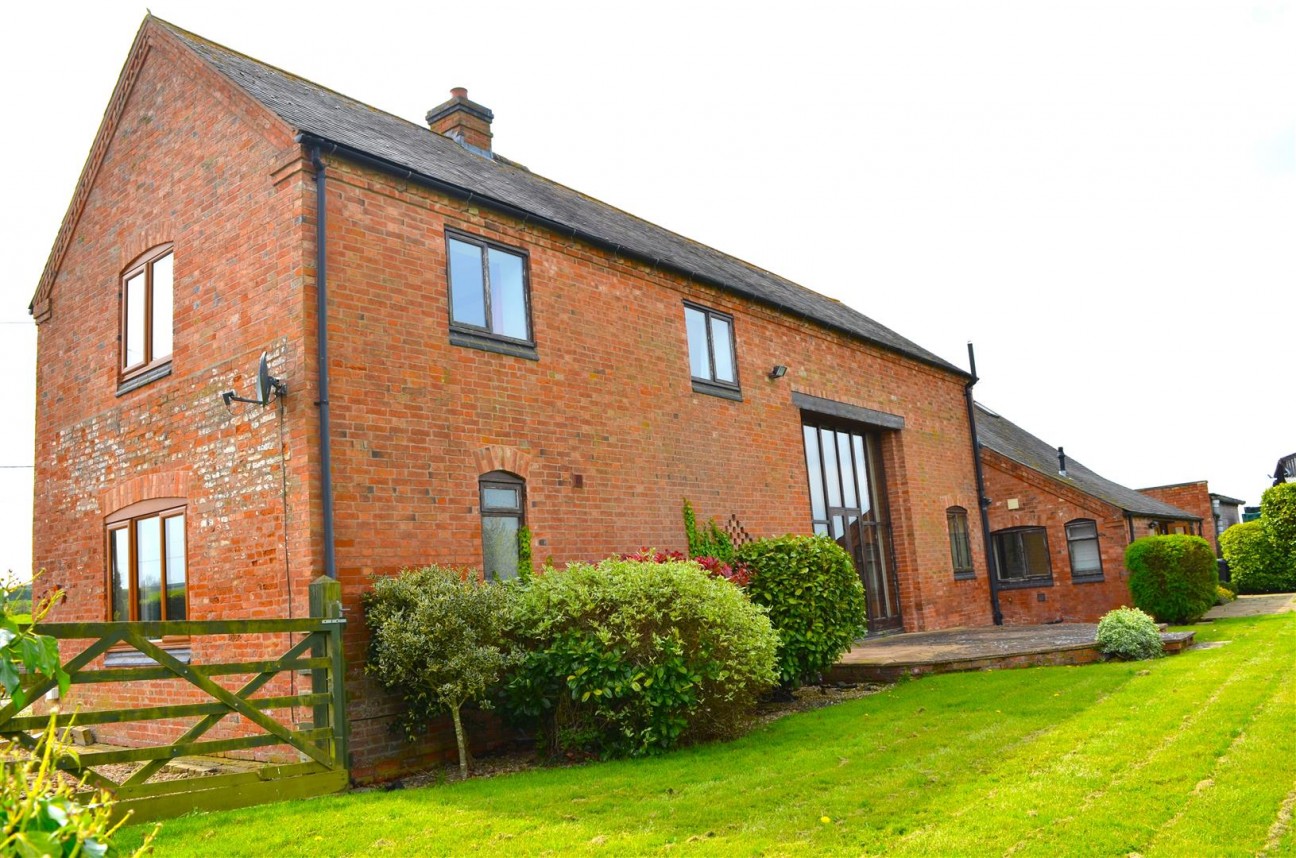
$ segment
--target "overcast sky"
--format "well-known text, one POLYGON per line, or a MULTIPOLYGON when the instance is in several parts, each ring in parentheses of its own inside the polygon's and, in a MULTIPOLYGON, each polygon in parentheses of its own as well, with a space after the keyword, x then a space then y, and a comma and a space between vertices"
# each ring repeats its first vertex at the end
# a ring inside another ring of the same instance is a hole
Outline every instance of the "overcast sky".
MULTIPOLYGON (((1060 2, 678 3, 293 3, 151 1, 153 13, 185 28, 415 122, 459 85, 495 112, 495 150, 549 177, 843 301, 955 363, 966 367, 966 341, 976 343, 981 401, 1110 479, 1134 487, 1208 479, 1212 489, 1256 503, 1277 458, 1296 450, 1296 11, 1288 2, 1060 2)), ((26 309, 145 6, 101 0, 92 4, 22 4, 6 9, 0 64, 5 86, 0 154, 6 175, 1 219, 0 352, 4 405, 0 444, 0 568, 30 569, 31 470, 33 441, 35 331, 26 309)))

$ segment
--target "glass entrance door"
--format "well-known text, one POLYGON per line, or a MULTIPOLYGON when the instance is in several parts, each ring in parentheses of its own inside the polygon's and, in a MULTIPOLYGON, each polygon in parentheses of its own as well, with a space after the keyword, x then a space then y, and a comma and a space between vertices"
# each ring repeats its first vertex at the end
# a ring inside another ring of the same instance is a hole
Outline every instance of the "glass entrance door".
POLYGON ((865 589, 868 607, 868 627, 870 632, 894 631, 902 628, 897 587, 887 542, 888 526, 877 435, 864 431, 807 422, 803 427, 814 532, 834 539, 851 557, 865 589))

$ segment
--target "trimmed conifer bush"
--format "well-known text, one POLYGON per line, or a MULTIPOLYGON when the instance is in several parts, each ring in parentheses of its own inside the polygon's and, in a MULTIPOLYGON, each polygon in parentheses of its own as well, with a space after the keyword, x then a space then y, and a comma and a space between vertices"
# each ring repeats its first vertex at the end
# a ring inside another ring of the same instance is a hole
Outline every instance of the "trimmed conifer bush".
POLYGON ((760 540, 738 549, 736 559, 751 570, 747 592, 752 601, 767 607, 771 621, 780 638, 778 669, 781 683, 794 688, 804 682, 817 680, 866 630, 866 606, 863 588, 849 555, 831 539, 823 536, 786 536, 780 538, 760 540))
POLYGON ((1180 624, 1195 622, 1213 606, 1217 598, 1218 574, 1214 553, 1209 544, 1201 537, 1185 535, 1161 535, 1141 538, 1130 544, 1125 553, 1125 565, 1130 572, 1129 585, 1135 605, 1161 622, 1180 624))

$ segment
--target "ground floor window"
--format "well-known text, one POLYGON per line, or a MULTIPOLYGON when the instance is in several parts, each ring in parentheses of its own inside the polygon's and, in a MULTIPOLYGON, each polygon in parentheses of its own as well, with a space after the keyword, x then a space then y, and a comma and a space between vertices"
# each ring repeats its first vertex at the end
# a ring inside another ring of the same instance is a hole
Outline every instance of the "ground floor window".
POLYGON ((1052 583, 1052 570, 1045 529, 1041 527, 1026 527, 998 531, 991 534, 998 567, 998 577, 1002 582, 1036 585, 1047 585, 1052 583))
POLYGON ((185 620, 187 615, 185 500, 172 498, 141 502, 116 513, 106 521, 108 545, 110 616, 113 621, 148 621, 185 620))
POLYGON ((972 576, 974 572, 968 527, 967 509, 956 506, 947 509, 947 525, 950 545, 952 565, 955 576, 961 577, 972 576))
POLYGON ((1077 579, 1099 579, 1103 577, 1103 571, 1096 522, 1092 520, 1077 520, 1066 524, 1066 531, 1072 578, 1077 579))
POLYGON ((487 579, 504 580, 517 578, 519 565, 519 532, 524 523, 525 497, 525 482, 519 476, 503 471, 494 471, 479 477, 480 507, 482 523, 483 570, 487 579))

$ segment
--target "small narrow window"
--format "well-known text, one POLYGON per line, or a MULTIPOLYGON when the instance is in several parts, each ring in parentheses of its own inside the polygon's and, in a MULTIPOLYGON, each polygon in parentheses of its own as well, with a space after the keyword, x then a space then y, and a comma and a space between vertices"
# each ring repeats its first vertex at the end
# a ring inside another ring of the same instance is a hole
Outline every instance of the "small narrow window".
POLYGON ((965 577, 972 576, 974 572, 968 527, 967 509, 956 506, 947 509, 947 522, 953 571, 956 577, 965 577))
POLYGON ((480 507, 482 522, 483 569, 487 579, 506 580, 517 577, 519 566, 519 531, 524 522, 525 498, 525 483, 520 477, 504 471, 494 471, 479 477, 480 507))
POLYGON ((109 582, 109 614, 112 621, 151 621, 182 620, 187 618, 185 500, 172 498, 143 502, 116 513, 107 519, 109 582))
POLYGON ((145 256, 125 273, 122 280, 121 307, 121 354, 120 369, 123 376, 132 376, 169 361, 173 350, 173 310, 174 304, 173 255, 169 246, 145 256))
POLYGON ((1051 564, 1045 528, 1039 527, 1026 527, 995 532, 992 537, 997 563, 999 580, 1008 583, 1016 583, 1026 586, 1052 586, 1051 564))
POLYGON ((1076 520, 1065 525, 1072 578, 1094 580, 1103 578, 1103 571, 1096 522, 1092 520, 1076 520))
POLYGON ((686 304, 684 309, 690 368, 694 391, 737 398, 738 380, 732 317, 707 308, 686 304))
POLYGON ((521 252, 461 234, 447 235, 448 271, 452 328, 468 329, 480 335, 525 343, 531 343, 529 303, 526 256, 521 252))

